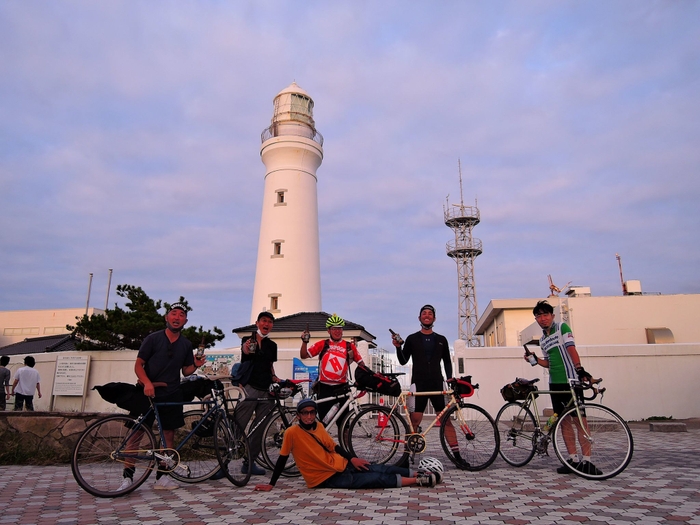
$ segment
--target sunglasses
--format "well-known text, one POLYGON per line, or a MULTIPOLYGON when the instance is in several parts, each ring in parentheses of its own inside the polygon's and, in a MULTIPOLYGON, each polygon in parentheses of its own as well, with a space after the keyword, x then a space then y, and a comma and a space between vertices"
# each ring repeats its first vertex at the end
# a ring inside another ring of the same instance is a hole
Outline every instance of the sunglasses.
POLYGON ((299 412, 300 415, 313 415, 315 416, 318 410, 312 409, 309 410, 304 410, 299 412))

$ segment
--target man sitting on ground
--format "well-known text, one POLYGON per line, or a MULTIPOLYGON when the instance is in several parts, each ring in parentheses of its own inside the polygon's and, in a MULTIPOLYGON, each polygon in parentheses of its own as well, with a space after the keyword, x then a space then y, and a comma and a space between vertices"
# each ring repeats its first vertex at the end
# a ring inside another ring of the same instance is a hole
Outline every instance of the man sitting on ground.
POLYGON ((295 462, 309 488, 350 488, 355 489, 378 488, 396 488, 413 485, 432 487, 443 480, 441 472, 414 471, 404 468, 379 464, 370 464, 366 460, 355 457, 335 444, 323 425, 316 420, 317 410, 316 402, 311 399, 304 399, 296 406, 300 422, 285 431, 279 458, 269 484, 256 485, 255 490, 270 491, 276 483, 284 469, 290 453, 294 455, 295 462))

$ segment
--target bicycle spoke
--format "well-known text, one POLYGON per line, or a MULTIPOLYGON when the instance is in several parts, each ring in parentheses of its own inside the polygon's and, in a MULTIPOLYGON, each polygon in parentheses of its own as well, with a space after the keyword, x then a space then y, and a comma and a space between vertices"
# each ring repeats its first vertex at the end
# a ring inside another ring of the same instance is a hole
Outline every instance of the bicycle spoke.
MULTIPOLYGON (((260 453, 268 469, 274 469, 279 457, 279 454, 286 429, 297 422, 297 417, 295 409, 287 408, 284 413, 286 420, 286 425, 279 411, 272 417, 266 427, 263 436, 263 445, 260 453)), ((293 456, 289 456, 288 460, 282 475, 286 477, 296 477, 301 475, 294 461, 293 456)))
MULTIPOLYGON (((219 469, 219 464, 216 454, 214 443, 214 434, 215 412, 213 412, 186 442, 179 446, 180 463, 170 474, 179 481, 193 483, 206 480, 213 476, 219 469)), ((192 410, 184 413, 185 426, 175 431, 175 443, 180 444, 196 426, 207 412, 200 410, 192 410)))
POLYGON ((489 414, 483 409, 475 405, 465 404, 451 408, 444 417, 443 423, 440 428, 440 436, 443 449, 452 462, 460 468, 472 471, 482 470, 492 464, 498 454, 499 438, 495 423, 489 414), (450 428, 455 429, 452 435, 450 428), (456 442, 452 439, 456 435, 456 442))
POLYGON ((351 421, 348 433, 348 448, 357 456, 367 460, 371 463, 394 464, 402 464, 409 453, 405 450, 405 436, 408 432, 408 426, 404 419, 395 413, 390 415, 390 409, 376 405, 361 410, 357 417, 351 421))
POLYGON ((73 452, 71 464, 73 475, 79 485, 89 493, 99 497, 115 497, 129 493, 143 483, 148 477, 155 466, 155 439, 150 429, 143 428, 133 433, 135 421, 127 416, 110 416, 92 424, 83 434, 78 441, 73 452), (124 480, 123 473, 125 467, 134 467, 133 483, 129 486, 119 490, 124 480))
POLYGON ((575 407, 563 414, 559 419, 554 430, 554 448, 559 459, 564 463, 569 457, 572 452, 581 455, 590 455, 590 461, 581 465, 574 471, 577 475, 590 479, 607 479, 616 475, 623 471, 630 462, 633 452, 633 441, 631 431, 622 418, 610 409, 601 405, 591 404, 585 404, 582 408, 583 421, 579 418, 575 407))
POLYGON ((519 403, 508 403, 502 407, 497 416, 496 423, 499 432, 500 440, 499 452, 505 461, 511 465, 518 467, 526 465, 531 460, 535 453, 535 445, 534 440, 536 425, 534 417, 530 410, 519 403))
POLYGON ((243 466, 249 467, 249 452, 248 441, 243 430, 234 420, 229 420, 228 417, 219 414, 216 421, 214 437, 215 441, 215 448, 219 462, 227 478, 236 486, 243 486, 247 484, 250 478, 252 469, 243 466))

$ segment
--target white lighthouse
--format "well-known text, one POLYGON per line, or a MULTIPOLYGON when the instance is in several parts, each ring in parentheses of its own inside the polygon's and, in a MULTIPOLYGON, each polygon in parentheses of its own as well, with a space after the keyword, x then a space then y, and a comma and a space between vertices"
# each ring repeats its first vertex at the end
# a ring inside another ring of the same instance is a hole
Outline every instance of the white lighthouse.
POLYGON ((323 137, 316 131, 313 116, 313 101, 306 91, 293 83, 275 96, 271 126, 262 132, 261 157, 266 169, 262 212, 251 316, 251 322, 255 322, 260 311, 268 310, 277 317, 302 312, 316 312, 321 310, 320 258, 319 249, 317 190, 317 170, 323 159, 323 137))

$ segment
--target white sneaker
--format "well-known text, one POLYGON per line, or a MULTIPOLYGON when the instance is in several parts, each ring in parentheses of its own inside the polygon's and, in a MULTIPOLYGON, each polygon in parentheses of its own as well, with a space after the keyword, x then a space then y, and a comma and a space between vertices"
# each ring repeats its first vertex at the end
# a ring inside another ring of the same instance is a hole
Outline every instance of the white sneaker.
POLYGON ((436 479, 435 475, 431 472, 422 472, 417 475, 416 479, 417 485, 425 487, 435 487, 437 483, 436 484, 436 479))
POLYGON ((418 470, 416 475, 423 475, 428 473, 432 473, 433 474, 435 478, 436 484, 438 484, 442 483, 443 479, 443 475, 442 473, 438 471, 428 470, 418 470))
POLYGON ((117 491, 121 491, 126 490, 133 484, 133 479, 129 477, 124 477, 117 491))
POLYGON ((155 481, 154 489, 159 490, 169 490, 178 489, 179 487, 178 483, 173 480, 170 476, 164 475, 159 479, 155 481))

